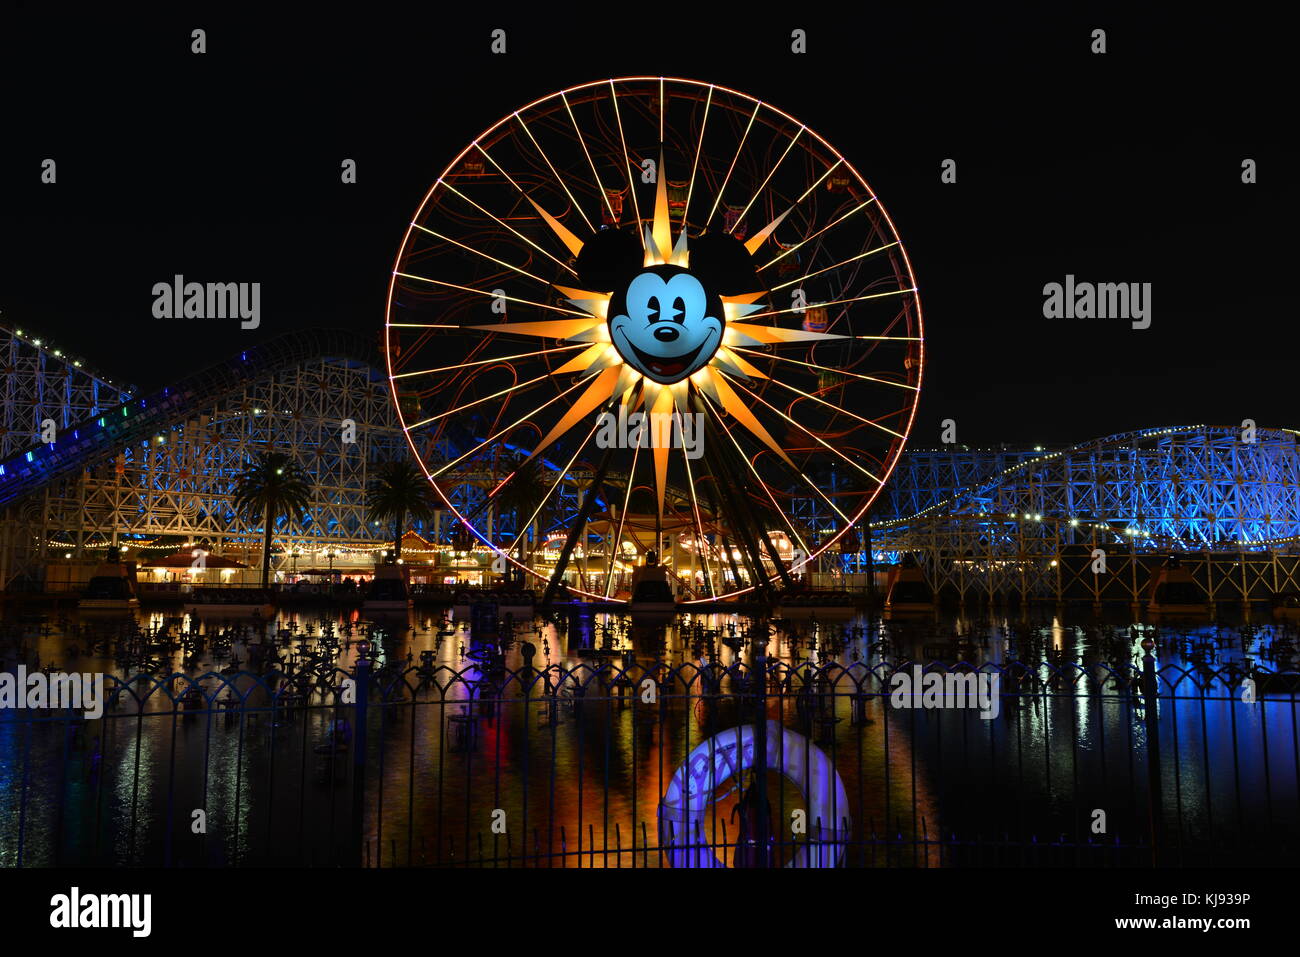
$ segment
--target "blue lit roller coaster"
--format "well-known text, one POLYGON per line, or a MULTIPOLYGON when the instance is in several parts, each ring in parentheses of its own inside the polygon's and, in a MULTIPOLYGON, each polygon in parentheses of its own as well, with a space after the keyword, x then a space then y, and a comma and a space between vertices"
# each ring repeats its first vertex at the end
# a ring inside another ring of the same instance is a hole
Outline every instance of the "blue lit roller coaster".
MULTIPOLYGON (((5 514, 0 539, 0 577, 36 581, 53 554, 95 559, 109 543, 205 541, 235 551, 258 542, 261 534, 229 506, 232 479, 260 449, 289 450, 316 484, 311 514, 282 521, 275 534, 275 566, 287 570, 297 546, 309 563, 326 547, 365 560, 391 540, 391 533, 368 522, 362 499, 372 462, 410 454, 374 350, 362 337, 327 331, 270 340, 147 397, 132 395, 26 334, 0 329, 5 365, 0 500, 5 514), (340 440, 346 419, 356 423, 356 444, 340 440), (41 442, 44 423, 55 422, 55 442, 41 442)), ((1292 430, 1197 425, 1121 433, 1062 449, 923 449, 904 452, 873 511, 869 545, 877 561, 916 563, 935 590, 975 598, 1003 595, 1140 601, 1155 569, 1176 554, 1212 600, 1259 598, 1300 589, 1295 569, 1300 549, 1300 453, 1292 430), (1097 548, 1107 554, 1107 575, 1093 575, 1090 562, 1097 548)), ((483 514, 497 537, 529 532, 539 551, 556 550, 595 475, 592 463, 542 460, 539 468, 561 482, 558 506, 531 523, 526 501, 492 503, 489 494, 531 449, 519 444, 451 473, 445 487, 464 514, 483 514)), ((843 518, 826 507, 846 477, 833 471, 821 477, 824 495, 790 499, 785 520, 810 542, 844 532, 843 518)), ((865 524, 849 529, 818 563, 820 582, 863 571, 865 524)), ((433 454, 449 463, 484 441, 483 432, 466 421, 444 430, 433 454)), ((617 527, 590 522, 590 552, 580 555, 574 575, 606 562, 617 527)), ((460 526, 442 516, 421 531, 433 550, 466 545, 460 526)), ((689 497, 668 498, 671 508, 689 508, 689 497)))
MULTIPOLYGON (((374 464, 410 455, 373 344, 349 332, 323 330, 289 333, 243 351, 149 395, 134 395, 93 374, 32 334, 0 328, 0 350, 6 355, 0 488, 4 520, 0 538, 0 584, 39 588, 50 562, 95 563, 110 544, 131 549, 131 558, 175 550, 188 541, 203 542, 215 554, 255 561, 262 530, 232 507, 233 480, 261 451, 286 451, 312 477, 312 504, 306 515, 282 517, 274 530, 273 565, 279 571, 322 566, 364 570, 392 540, 392 530, 369 522, 363 498, 374 464)), ((413 524, 428 545, 412 545, 407 561, 440 566, 458 535, 439 513, 429 525, 413 524)), ((450 493, 468 509, 502 478, 489 466, 459 471, 450 493)), ((437 452, 448 457, 476 438, 472 429, 452 429, 437 452)), ((509 513, 494 516, 497 528, 513 535, 516 517, 509 513)), ((566 513, 562 507, 552 519, 562 524, 566 513)))
MULTIPOLYGON (((1190 568, 1209 601, 1257 599, 1297 590, 1294 555, 1300 538, 1300 455, 1293 430, 1194 425, 1143 430, 1108 436, 1059 450, 920 450, 907 453, 871 528, 873 552, 884 561, 914 561, 922 567, 935 590, 970 595, 1143 600, 1154 570, 1173 558, 1190 568)), ((857 567, 863 555, 846 556, 846 566, 857 567)))
MULTIPOLYGON (((148 439, 171 427, 180 419, 249 383, 299 366, 313 358, 347 359, 372 352, 360 338, 345 332, 311 331, 284 335, 252 348, 147 397, 120 396, 122 401, 103 408, 97 401, 80 421, 64 414, 51 442, 40 439, 39 420, 34 423, 36 433, 27 444, 0 461, 0 506, 8 505, 49 482, 114 456, 123 448, 148 439)), ((22 395, 21 388, 12 390, 15 395, 22 395)))
POLYGON ((48 563, 56 558, 93 563, 109 545, 172 551, 188 541, 203 541, 217 553, 252 553, 262 530, 237 513, 231 501, 234 478, 262 451, 287 451, 315 480, 310 514, 282 518, 275 531, 275 565, 286 569, 295 558, 290 542, 314 563, 317 549, 373 551, 390 535, 365 521, 364 492, 371 463, 406 454, 382 377, 375 369, 374 347, 352 333, 325 331, 295 333, 274 338, 144 397, 112 390, 32 337, 5 330, 0 345, 11 357, 5 381, 6 454, 0 465, 0 504, 4 509, 3 537, 0 541, 0 580, 7 589, 17 581, 39 586, 48 563), (79 402, 53 406, 48 387, 33 371, 57 362, 67 395, 84 397, 79 402), (349 419, 355 426, 355 442, 344 427, 349 419), (41 425, 55 421, 52 437, 41 425))

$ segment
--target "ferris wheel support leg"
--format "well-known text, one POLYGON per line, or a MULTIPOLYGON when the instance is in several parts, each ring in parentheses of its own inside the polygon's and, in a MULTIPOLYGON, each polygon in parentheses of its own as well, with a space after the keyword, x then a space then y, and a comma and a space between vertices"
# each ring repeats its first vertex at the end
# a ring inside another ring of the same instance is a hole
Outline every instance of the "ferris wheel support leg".
POLYGON ((744 485, 739 483, 737 478, 727 466, 724 449, 721 455, 717 453, 721 443, 710 442, 706 444, 706 456, 716 473, 724 478, 719 487, 733 520, 733 527, 743 547, 742 551, 755 588, 766 599, 770 594, 770 582, 763 566, 761 553, 751 525, 757 524, 749 507, 744 485), (738 487, 742 491, 737 494, 738 487))
MULTIPOLYGON (((724 524, 736 531, 735 524, 724 522, 715 491, 722 491, 725 505, 730 509, 731 505, 727 496, 728 478, 720 482, 715 480, 707 486, 709 503, 711 508, 722 552, 731 570, 736 589, 744 586, 733 549, 722 531, 724 524)), ((705 436, 703 447, 706 460, 709 464, 715 479, 722 477, 716 467, 715 458, 711 450, 715 448, 713 438, 716 433, 716 428, 706 414, 703 421, 710 430, 705 436)), ((693 405, 697 413, 704 414, 704 404, 696 395, 693 399, 693 405)), ((752 567, 747 560, 746 566, 751 571, 751 583, 756 587, 760 587, 760 578, 754 575, 752 567)), ((722 590, 726 592, 725 574, 720 564, 718 573, 722 590)))
POLYGON ((873 610, 878 606, 878 598, 876 589, 872 537, 871 514, 869 509, 863 518, 862 527, 862 536, 865 552, 865 562, 867 574, 867 595, 868 607, 873 610))
MULTIPOLYGON (((785 589, 793 589, 793 584, 788 571, 766 529, 754 511, 748 497, 748 482, 738 460, 739 454, 734 447, 726 443, 719 443, 715 448, 721 448, 720 457, 729 479, 725 487, 739 490, 739 508, 743 510, 742 518, 752 526, 751 534, 756 534, 758 541, 764 544, 785 589)), ((770 583, 763 569, 761 554, 756 542, 754 548, 754 560, 760 570, 760 578, 766 584, 770 583)), ((701 402, 700 411, 704 411, 701 402)))
MULTIPOLYGON (((721 514, 715 493, 713 482, 707 487, 709 504, 712 512, 722 553, 730 567, 737 587, 741 587, 741 577, 733 551, 721 530, 722 526, 721 514)), ((725 575, 720 564, 718 570, 719 584, 724 592, 726 590, 725 575)))
POLYGON ((766 547, 785 589, 793 589, 793 583, 788 570, 780 556, 766 529, 760 529, 763 543, 766 547))
MULTIPOLYGON (((762 579, 766 587, 764 591, 770 591, 771 579, 765 574, 759 542, 766 548, 775 569, 785 589, 789 590, 793 588, 793 582, 786 567, 767 530, 753 507, 748 493, 749 485, 743 478, 743 474, 736 467, 733 471, 739 506, 743 511, 743 517, 751 528, 751 536, 756 536, 757 540, 753 546, 754 559, 760 570, 762 579)), ((733 450, 727 450, 724 446, 724 455, 733 450)))
MULTIPOLYGON (((753 507, 748 494, 748 484, 738 470, 733 470, 731 476, 738 501, 738 507, 743 511, 743 518, 749 527, 751 537, 757 536, 753 546, 754 552, 754 560, 760 569, 763 569, 760 545, 765 547, 784 588, 788 590, 794 587, 786 567, 768 533, 753 507)), ((770 586, 770 580, 765 573, 761 576, 765 584, 770 586)), ((723 454, 725 457, 729 451, 724 447, 723 454)), ((729 461, 726 465, 730 466, 734 464, 729 461)))
POLYGON ((570 529, 553 573, 548 583, 541 603, 543 607, 549 607, 561 582, 574 547, 579 537, 586 528, 599 491, 603 486, 613 450, 612 446, 606 450, 591 484, 587 487, 582 505, 570 529))

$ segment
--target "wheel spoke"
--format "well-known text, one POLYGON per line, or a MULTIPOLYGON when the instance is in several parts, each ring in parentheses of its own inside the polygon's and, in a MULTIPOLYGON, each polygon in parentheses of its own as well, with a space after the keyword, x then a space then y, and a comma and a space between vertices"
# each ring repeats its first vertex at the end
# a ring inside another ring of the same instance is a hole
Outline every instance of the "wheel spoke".
POLYGON ((773 585, 792 563, 777 547, 799 549, 797 569, 811 568, 864 515, 896 463, 914 419, 924 354, 919 294, 905 251, 879 199, 846 158, 801 122, 753 97, 711 84, 657 77, 600 80, 545 97, 504 117, 457 155, 413 217, 393 272, 386 333, 390 387, 402 425, 452 519, 543 584, 554 573, 527 559, 529 528, 539 528, 538 546, 564 516, 579 515, 583 562, 573 595, 605 600, 627 586, 624 537, 638 553, 672 540, 662 568, 692 588, 691 601, 723 600, 773 585), (743 287, 714 290, 709 256, 736 258, 743 287), (599 445, 605 489, 583 485, 593 443, 599 445), (648 194, 638 164, 656 147, 656 183, 648 194), (599 492, 606 521, 599 525, 581 504, 599 492), (675 297, 646 299, 672 281, 675 297), (798 288, 805 294, 788 307, 780 301, 798 288), (607 552, 590 564, 593 540, 607 552))

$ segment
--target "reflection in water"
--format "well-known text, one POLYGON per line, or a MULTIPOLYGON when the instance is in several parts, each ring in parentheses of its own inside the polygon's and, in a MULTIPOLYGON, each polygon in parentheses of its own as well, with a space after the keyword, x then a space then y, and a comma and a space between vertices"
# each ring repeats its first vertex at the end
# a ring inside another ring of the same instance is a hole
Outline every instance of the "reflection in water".
MULTIPOLYGON (((760 629, 736 615, 687 616, 648 626, 601 614, 522 623, 500 640, 475 641, 466 628, 426 609, 394 622, 311 608, 283 613, 273 622, 143 614, 136 618, 59 618, 6 625, 0 643, 3 666, 106 672, 125 690, 117 708, 98 721, 0 711, 0 864, 37 864, 483 863, 487 866, 665 867, 658 830, 659 804, 680 764, 702 740, 760 717, 751 670, 761 633, 771 667, 761 714, 815 741, 843 782, 852 837, 843 862, 851 866, 944 866, 997 846, 1004 862, 1024 861, 1031 842, 1070 846, 1075 860, 1098 863, 1097 852, 1149 863, 1148 721, 1139 679, 1142 637, 1154 638, 1160 671, 1160 853, 1196 863, 1203 854, 1271 861, 1297 834, 1295 702, 1273 693, 1254 706, 1239 701, 1239 683, 1257 661, 1284 670, 1295 650, 1294 633, 1271 625, 1134 625, 1088 618, 782 621, 760 629), (894 709, 887 698, 891 667, 912 660, 993 666, 1002 677, 1003 708, 992 722, 955 710, 894 709), (376 682, 368 688, 366 735, 354 728, 359 708, 341 684, 365 655, 376 682), (183 699, 191 679, 201 679, 204 698, 192 712, 183 699), (1096 809, 1105 810, 1105 834, 1093 831, 1096 809)), ((734 845, 761 791, 782 862, 791 859, 807 797, 774 771, 761 783, 749 771, 719 783, 703 819, 701 842, 734 845)))

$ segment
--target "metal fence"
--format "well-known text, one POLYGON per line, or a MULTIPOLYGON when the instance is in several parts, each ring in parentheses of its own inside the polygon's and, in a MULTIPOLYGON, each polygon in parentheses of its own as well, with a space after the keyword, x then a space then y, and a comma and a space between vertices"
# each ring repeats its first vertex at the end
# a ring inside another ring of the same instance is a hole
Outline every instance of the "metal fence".
POLYGON ((1254 669, 1158 666, 1150 653, 1133 667, 1018 661, 1000 665, 876 660, 848 665, 768 660, 673 664, 615 653, 564 666, 507 666, 496 646, 475 646, 464 668, 386 661, 375 647, 348 672, 337 668, 107 679, 112 704, 100 719, 64 712, 0 711, 0 865, 284 865, 534 867, 790 866, 935 867, 982 865, 1182 866, 1288 862, 1300 846, 1300 754, 1296 700, 1300 677, 1254 669), (956 692, 977 686, 983 674, 997 707, 960 707, 956 692))

